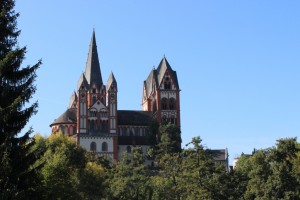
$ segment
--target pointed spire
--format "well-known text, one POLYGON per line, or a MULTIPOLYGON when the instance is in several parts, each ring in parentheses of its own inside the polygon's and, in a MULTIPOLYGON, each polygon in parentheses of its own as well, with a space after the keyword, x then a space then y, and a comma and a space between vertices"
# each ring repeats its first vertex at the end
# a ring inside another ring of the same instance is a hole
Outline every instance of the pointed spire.
POLYGON ((107 82, 107 89, 108 91, 113 84, 117 90, 117 83, 113 73, 112 71, 107 82))
POLYGON ((96 86, 100 88, 103 84, 101 73, 99 60, 98 56, 97 49, 95 34, 95 30, 93 28, 93 32, 90 44, 88 56, 86 65, 85 74, 86 79, 89 85, 96 84, 96 86))
POLYGON ((82 85, 86 88, 84 89, 89 89, 89 85, 86 78, 84 73, 82 73, 78 81, 78 91, 82 85))
POLYGON ((164 55, 159 65, 158 64, 157 73, 157 77, 158 85, 161 84, 161 83, 166 72, 166 71, 170 71, 168 72, 170 73, 177 88, 179 88, 177 76, 176 71, 173 70, 167 60, 165 56, 166 55, 164 55))
POLYGON ((70 99, 69 106, 69 108, 73 108, 76 107, 77 97, 78 99, 76 92, 74 91, 70 99))

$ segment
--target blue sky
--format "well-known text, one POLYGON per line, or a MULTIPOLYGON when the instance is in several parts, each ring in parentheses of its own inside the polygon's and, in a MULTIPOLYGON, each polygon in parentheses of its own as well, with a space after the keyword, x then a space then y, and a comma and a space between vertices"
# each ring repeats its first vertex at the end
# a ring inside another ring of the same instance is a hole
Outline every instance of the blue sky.
POLYGON ((29 121, 28 126, 33 126, 34 131, 46 135, 50 134, 49 124, 67 109, 71 94, 76 89, 79 76, 84 71, 93 27, 95 31, 103 80, 105 83, 112 70, 118 82, 118 109, 141 110, 142 84, 153 67, 158 65, 164 53, 172 68, 177 71, 181 92, 181 119, 183 144, 188 143, 192 137, 201 136, 205 145, 210 148, 228 148, 231 159, 242 152, 251 153, 254 148, 266 148, 275 145, 277 139, 298 136, 300 132, 300 36, 300 1, 276 1, 272 0, 232 1, 201 0, 179 1, 170 0, 160 1, 107 1, 103 0, 63 1, 17 0, 15 10, 21 14, 18 20, 18 28, 22 30, 19 40, 20 47, 26 45, 28 49, 24 65, 36 63, 38 59, 43 58, 43 64, 37 73, 37 92, 32 98, 39 101, 39 112, 29 121))

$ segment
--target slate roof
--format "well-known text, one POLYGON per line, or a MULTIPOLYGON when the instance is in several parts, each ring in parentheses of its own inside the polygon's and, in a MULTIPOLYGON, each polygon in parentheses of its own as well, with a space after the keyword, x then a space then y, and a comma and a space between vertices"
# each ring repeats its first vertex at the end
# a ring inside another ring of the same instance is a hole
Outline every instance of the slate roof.
POLYGON ((74 104, 77 100, 78 97, 77 96, 76 92, 74 91, 70 99, 69 106, 69 108, 72 108, 74 104))
POLYGON ((86 78, 84 73, 82 73, 78 81, 78 86, 77 87, 79 91, 81 85, 83 84, 86 88, 87 89, 89 89, 89 85, 86 78))
POLYGON ((176 71, 173 70, 165 57, 166 56, 164 56, 158 66, 157 69, 152 69, 149 75, 145 81, 144 82, 144 86, 146 94, 146 97, 149 98, 154 89, 153 86, 154 84, 157 89, 161 85, 163 78, 167 70, 169 72, 176 87, 179 91, 179 87, 177 75, 176 71))
POLYGON ((145 91, 146 93, 146 97, 149 97, 153 91, 154 90, 153 86, 157 87, 156 86, 158 85, 157 82, 156 70, 154 69, 152 69, 152 70, 147 78, 144 82, 145 91))
POLYGON ((157 75, 158 85, 160 85, 162 81, 164 75, 167 70, 168 70, 174 82, 175 82, 175 86, 179 89, 178 78, 177 80, 177 75, 176 71, 173 71, 173 70, 165 57, 165 55, 158 66, 157 71, 157 75))
POLYGON ((56 119, 54 121, 51 125, 50 123, 50 127, 54 125, 61 124, 72 124, 76 123, 77 119, 76 118, 76 108, 70 108, 68 109, 60 116, 56 119))
POLYGON ((152 113, 147 111, 141 111, 123 110, 118 110, 118 125, 129 125, 144 126, 148 126, 151 124, 152 120, 152 113))
POLYGON ((87 81, 89 85, 96 84, 96 85, 99 89, 103 84, 101 73, 99 60, 97 50, 96 40, 95 35, 95 31, 93 31, 88 56, 86 65, 85 74, 87 81))
POLYGON ((117 90, 117 83, 113 73, 111 71, 111 73, 107 82, 107 87, 106 87, 108 91, 113 83, 114 84, 117 90))

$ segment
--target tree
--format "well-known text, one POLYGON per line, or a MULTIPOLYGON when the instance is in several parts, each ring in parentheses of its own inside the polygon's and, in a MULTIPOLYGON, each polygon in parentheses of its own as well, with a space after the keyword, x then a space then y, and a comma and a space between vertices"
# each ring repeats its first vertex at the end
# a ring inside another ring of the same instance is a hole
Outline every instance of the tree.
POLYGON ((157 146, 157 154, 164 155, 162 154, 177 153, 181 151, 181 143, 180 128, 171 124, 172 123, 167 123, 169 124, 161 125, 160 125, 159 129, 160 139, 157 146))
POLYGON ((299 167, 298 156, 299 148, 295 138, 278 139, 277 142, 276 147, 274 147, 257 151, 251 156, 242 156, 237 164, 236 171, 248 179, 247 181, 243 181, 243 184, 246 183, 246 189, 243 196, 246 199, 291 199, 295 200, 300 199, 300 188, 299 175, 297 170, 299 167))
POLYGON ((271 168, 272 173, 269 177, 267 181, 265 192, 265 196, 269 199, 300 199, 300 186, 299 177, 296 177, 294 171, 294 165, 297 158, 297 153, 300 151, 297 147, 297 143, 296 138, 287 138, 285 139, 281 139, 277 140, 277 144, 276 147, 271 149, 270 154, 268 158, 271 168))
POLYGON ((204 149, 200 137, 195 137, 189 144, 193 144, 192 148, 187 149, 177 153, 171 152, 161 155, 158 161, 159 168, 159 172, 156 177, 151 177, 151 183, 153 190, 153 199, 226 199, 235 199, 235 191, 230 191, 232 185, 228 184, 232 181, 230 174, 227 173, 223 165, 214 164, 214 163, 210 149, 204 149))
POLYGON ((46 139, 38 136, 36 136, 36 144, 32 147, 38 150, 42 155, 40 159, 37 161, 38 165, 43 164, 39 171, 40 184, 37 190, 36 196, 40 199, 100 199, 103 195, 105 189, 103 184, 105 175, 104 168, 98 163, 96 158, 94 158, 81 147, 77 146, 75 142, 71 138, 60 133, 53 135, 46 139))
POLYGON ((21 48, 17 46, 17 39, 21 31, 17 29, 17 18, 19 14, 14 12, 15 0, 2 0, 0 3, 0 88, 0 159, 1 163, 0 178, 0 188, 1 192, 0 199, 15 199, 29 197, 35 180, 34 178, 35 170, 30 167, 35 160, 34 154, 29 150, 33 142, 30 137, 33 129, 29 129, 24 135, 19 137, 18 135, 25 126, 31 116, 37 112, 38 103, 36 102, 26 107, 36 90, 34 83, 36 76, 36 71, 42 63, 39 60, 34 66, 20 67, 26 55, 26 47, 21 48))
POLYGON ((117 162, 110 171, 110 178, 107 179, 109 187, 109 190, 107 196, 108 199, 116 199, 120 200, 135 199, 151 199, 152 191, 149 178, 150 176, 150 172, 147 166, 143 165, 144 160, 142 151, 141 147, 134 147, 132 153, 125 152, 122 156, 121 161, 117 162))

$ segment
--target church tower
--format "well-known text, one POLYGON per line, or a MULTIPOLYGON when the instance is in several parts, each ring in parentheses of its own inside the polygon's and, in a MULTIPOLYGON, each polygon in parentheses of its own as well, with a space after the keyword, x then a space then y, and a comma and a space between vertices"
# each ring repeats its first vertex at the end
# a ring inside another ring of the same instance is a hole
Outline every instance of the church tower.
POLYGON ((180 91, 176 71, 173 70, 164 55, 156 70, 154 68, 150 73, 148 77, 144 82, 143 89, 142 106, 144 111, 152 111, 153 115, 157 122, 161 124, 170 123, 179 127, 180 127, 180 91))
MULTIPOLYGON (((112 72, 111 73, 107 82, 107 103, 109 110, 108 117, 109 115, 109 132, 112 134, 117 134, 117 108, 118 110, 117 103, 117 91, 118 93, 117 87, 117 83, 115 78, 112 72)), ((113 138, 114 148, 114 158, 117 158, 118 156, 118 145, 117 147, 118 142, 118 138, 116 137, 113 138)))
POLYGON ((77 133, 75 137, 78 144, 82 146, 88 150, 93 151, 99 155, 105 155, 113 159, 117 159, 117 141, 117 110, 117 83, 113 74, 111 74, 107 83, 107 88, 103 84, 98 55, 95 34, 93 30, 85 71, 81 76, 78 82, 77 121, 77 133))

